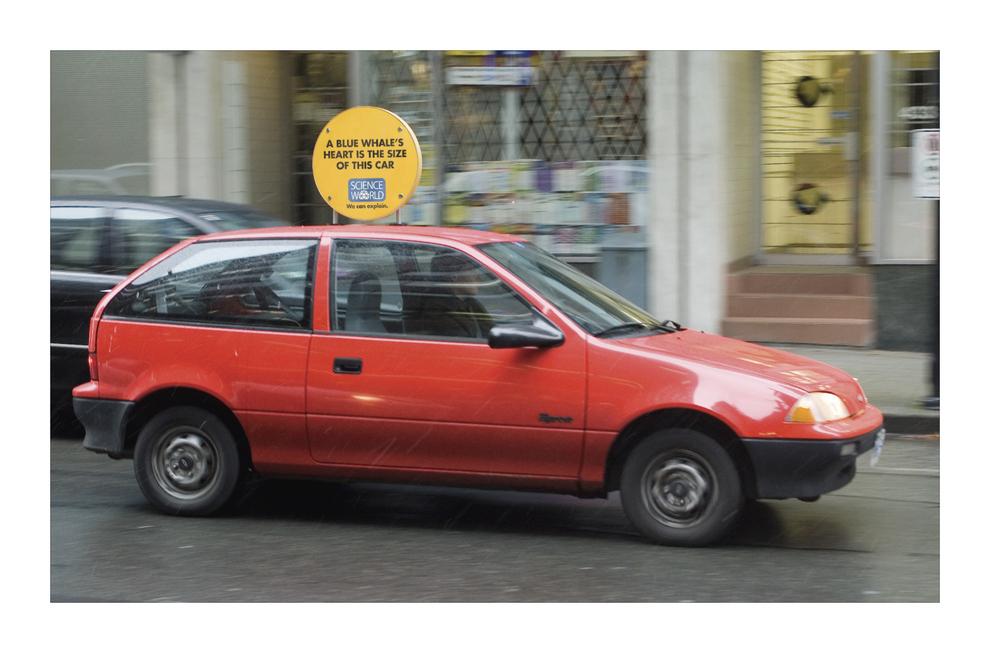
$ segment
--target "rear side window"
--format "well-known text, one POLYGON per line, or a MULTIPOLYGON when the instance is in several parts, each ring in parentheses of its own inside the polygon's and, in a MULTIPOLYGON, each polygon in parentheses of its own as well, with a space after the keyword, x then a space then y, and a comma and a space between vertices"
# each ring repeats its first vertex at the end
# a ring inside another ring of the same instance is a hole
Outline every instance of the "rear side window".
POLYGON ((103 259, 104 241, 108 232, 109 219, 107 210, 96 207, 51 207, 51 270, 87 272, 106 272, 106 267, 103 259))
POLYGON ((313 279, 318 241, 298 239, 268 240, 219 241, 192 244, 145 272, 115 296, 105 312, 109 316, 224 325, 311 329, 313 279))

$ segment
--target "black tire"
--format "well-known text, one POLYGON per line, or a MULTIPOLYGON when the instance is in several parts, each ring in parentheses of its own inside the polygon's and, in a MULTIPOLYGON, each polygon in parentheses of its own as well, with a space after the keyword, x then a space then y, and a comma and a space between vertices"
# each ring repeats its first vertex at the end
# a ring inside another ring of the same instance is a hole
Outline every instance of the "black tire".
POLYGON ((134 458, 134 470, 139 487, 148 501, 161 511, 175 515, 204 516, 220 511, 234 498, 245 475, 244 463, 232 434, 222 420, 207 410, 190 406, 171 407, 154 416, 142 429, 138 437, 134 458))
POLYGON ((661 544, 679 546, 703 546, 719 540, 734 526, 740 515, 744 500, 739 473, 730 455, 717 441, 702 433, 687 429, 670 429, 660 431, 642 440, 630 451, 623 464, 620 485, 622 504, 627 516, 644 535, 661 544))

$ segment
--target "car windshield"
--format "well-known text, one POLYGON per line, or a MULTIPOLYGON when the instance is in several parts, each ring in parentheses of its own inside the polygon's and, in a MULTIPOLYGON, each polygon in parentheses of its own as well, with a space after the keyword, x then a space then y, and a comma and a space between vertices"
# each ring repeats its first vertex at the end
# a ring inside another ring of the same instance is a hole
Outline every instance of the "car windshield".
POLYGON ((231 211, 212 211, 205 213, 200 213, 199 217, 211 222, 218 223, 222 231, 255 228, 287 226, 285 222, 273 216, 258 212, 252 211, 235 212, 231 211))
POLYGON ((588 332, 599 337, 641 334, 646 331, 674 331, 676 327, 667 326, 673 323, 658 320, 605 286, 528 242, 502 242, 482 245, 478 247, 521 279, 588 332))

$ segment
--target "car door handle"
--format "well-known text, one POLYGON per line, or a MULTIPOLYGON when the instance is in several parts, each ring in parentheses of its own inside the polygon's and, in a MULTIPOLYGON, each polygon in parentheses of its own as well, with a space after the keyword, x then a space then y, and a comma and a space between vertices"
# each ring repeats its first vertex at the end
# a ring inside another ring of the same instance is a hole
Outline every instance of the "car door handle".
POLYGON ((360 374, 362 370, 362 359, 358 358, 335 358, 333 364, 333 372, 340 374, 360 374))

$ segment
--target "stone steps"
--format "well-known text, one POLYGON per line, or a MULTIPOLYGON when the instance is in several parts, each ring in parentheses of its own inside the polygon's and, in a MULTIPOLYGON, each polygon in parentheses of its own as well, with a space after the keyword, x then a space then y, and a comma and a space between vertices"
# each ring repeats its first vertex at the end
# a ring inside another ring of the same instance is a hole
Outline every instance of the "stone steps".
POLYGON ((856 268, 839 271, 818 270, 804 271, 799 268, 775 269, 771 266, 763 266, 728 275, 727 317, 723 320, 722 333, 727 336, 757 342, 835 345, 869 347, 875 341, 872 278, 869 273, 856 268))

